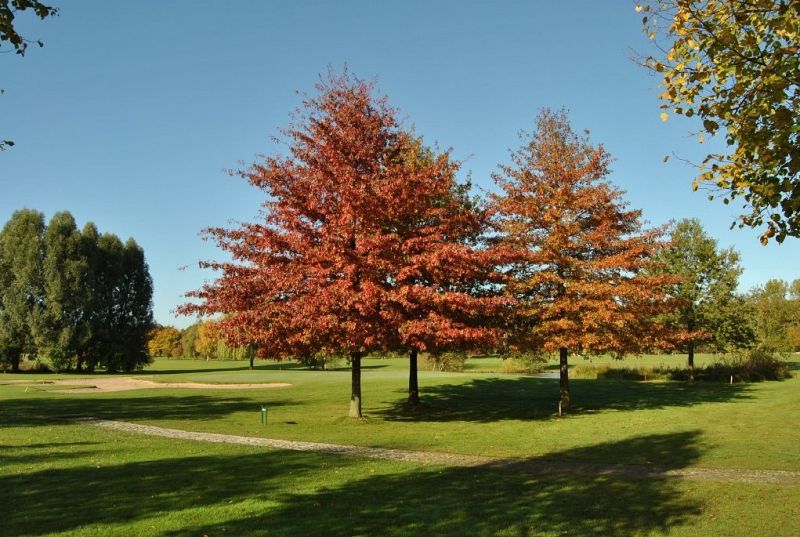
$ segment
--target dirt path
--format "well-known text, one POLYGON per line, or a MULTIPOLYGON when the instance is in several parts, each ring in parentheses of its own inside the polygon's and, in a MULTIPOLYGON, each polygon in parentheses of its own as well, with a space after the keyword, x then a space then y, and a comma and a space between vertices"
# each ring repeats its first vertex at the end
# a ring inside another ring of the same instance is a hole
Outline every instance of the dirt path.
POLYGON ((800 485, 800 471, 693 468, 672 469, 654 466, 605 464, 539 459, 504 459, 434 452, 414 451, 286 440, 186 431, 125 422, 89 418, 77 421, 109 429, 146 435, 207 442, 236 444, 299 451, 305 451, 386 460, 460 467, 473 467, 505 469, 532 474, 563 474, 594 477, 598 476, 630 480, 676 478, 699 480, 763 483, 776 483, 800 485))
POLYGON ((287 383, 230 383, 224 384, 189 382, 158 382, 132 377, 96 377, 90 378, 64 379, 48 381, 47 384, 65 386, 80 386, 82 387, 62 390, 48 390, 57 393, 79 393, 112 392, 146 389, 163 388, 217 389, 236 390, 249 389, 274 388, 291 386, 287 383))

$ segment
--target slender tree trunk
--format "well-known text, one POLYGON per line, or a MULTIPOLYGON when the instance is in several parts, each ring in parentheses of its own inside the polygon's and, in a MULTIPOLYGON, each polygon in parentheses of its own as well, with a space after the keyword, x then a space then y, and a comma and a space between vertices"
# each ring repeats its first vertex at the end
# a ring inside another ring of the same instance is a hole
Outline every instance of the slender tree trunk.
POLYGON ((81 356, 77 356, 76 367, 76 371, 80 373, 81 372, 83 371, 83 365, 85 358, 81 356))
POLYGON ((688 356, 689 376, 689 380, 692 381, 694 380, 694 342, 690 342, 688 348, 688 356))
POLYGON ((351 355, 351 399, 349 416, 355 418, 362 418, 361 388, 361 352, 353 352, 351 355))
POLYGON ((568 377, 568 356, 567 349, 563 347, 559 349, 560 367, 560 406, 563 413, 569 412, 570 408, 570 397, 568 377))
POLYGON ((252 370, 254 369, 254 356, 250 356, 249 361, 249 369, 252 370))
POLYGON ((412 348, 409 353, 409 374, 408 397, 408 403, 411 405, 420 405, 418 378, 418 349, 412 348))

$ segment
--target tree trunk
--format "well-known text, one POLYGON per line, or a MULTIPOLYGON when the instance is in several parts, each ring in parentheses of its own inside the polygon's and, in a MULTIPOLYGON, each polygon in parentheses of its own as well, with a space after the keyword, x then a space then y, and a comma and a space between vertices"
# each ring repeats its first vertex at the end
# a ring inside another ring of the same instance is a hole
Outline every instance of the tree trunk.
POLYGON ((420 405, 418 378, 418 353, 417 349, 412 348, 409 353, 409 374, 408 397, 408 403, 411 405, 420 405))
POLYGON ((351 399, 349 416, 355 418, 362 418, 361 390, 361 352, 353 352, 351 355, 351 399))
POLYGON ((249 369, 252 370, 254 369, 254 356, 251 356, 249 359, 249 369))
POLYGON ((563 347, 559 349, 560 367, 560 374, 559 378, 560 382, 560 407, 562 414, 570 411, 570 398, 568 376, 568 356, 567 349, 563 347))
POLYGON ((10 358, 12 372, 19 372, 19 368, 21 356, 20 353, 14 352, 12 352, 10 358))
POLYGON ((76 367, 76 371, 79 373, 83 371, 83 365, 85 358, 81 356, 77 356, 76 367))
POLYGON ((690 341, 688 348, 688 356, 689 376, 689 380, 692 381, 694 380, 694 343, 690 341))

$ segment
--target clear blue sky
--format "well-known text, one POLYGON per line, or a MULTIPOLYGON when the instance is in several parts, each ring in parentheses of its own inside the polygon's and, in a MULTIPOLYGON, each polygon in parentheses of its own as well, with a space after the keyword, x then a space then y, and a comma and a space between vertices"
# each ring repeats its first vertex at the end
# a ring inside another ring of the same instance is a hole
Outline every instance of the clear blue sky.
POLYGON ((0 155, 0 223, 18 207, 41 209, 48 218, 57 210, 71 210, 81 226, 91 219, 104 231, 134 237, 144 248, 155 284, 155 317, 160 322, 186 326, 192 320, 171 315, 185 293, 212 275, 196 268, 199 258, 220 258, 218 250, 197 235, 203 227, 256 217, 263 194, 223 172, 276 150, 269 138, 288 122, 288 113, 299 103, 295 90, 310 91, 319 73, 348 64, 358 76, 377 79, 381 89, 428 141, 453 148, 479 187, 493 188, 489 175, 518 143, 517 132, 530 128, 539 107, 568 107, 575 129, 590 129, 593 141, 603 143, 616 158, 612 179, 628 192, 627 198, 651 223, 696 216, 721 244, 741 251, 745 271, 740 284, 743 291, 770 278, 800 278, 800 250, 797 238, 763 248, 752 230, 728 230, 736 210, 691 191, 692 169, 676 160, 661 162, 668 152, 699 161, 703 148, 687 135, 691 122, 659 119, 658 81, 629 60, 631 50, 646 50, 648 44, 641 32, 640 18, 628 1, 490 2, 319 2, 215 1, 127 2, 50 0, 61 9, 61 16, 43 21, 21 18, 19 27, 28 38, 43 39, 45 48, 31 47, 25 58, 0 54, 0 137, 13 139, 18 146, 0 155))

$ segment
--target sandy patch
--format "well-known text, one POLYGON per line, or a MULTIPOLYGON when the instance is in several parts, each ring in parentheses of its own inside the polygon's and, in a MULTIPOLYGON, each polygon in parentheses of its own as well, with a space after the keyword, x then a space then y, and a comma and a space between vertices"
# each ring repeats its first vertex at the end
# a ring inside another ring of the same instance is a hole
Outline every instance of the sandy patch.
POLYGON ((163 388, 217 389, 227 389, 234 390, 275 388, 291 386, 287 383, 228 383, 224 384, 189 382, 155 382, 138 378, 128 377, 100 377, 96 378, 85 378, 52 380, 49 384, 65 386, 79 386, 75 388, 62 390, 48 390, 57 393, 80 393, 113 392, 146 389, 163 388))

